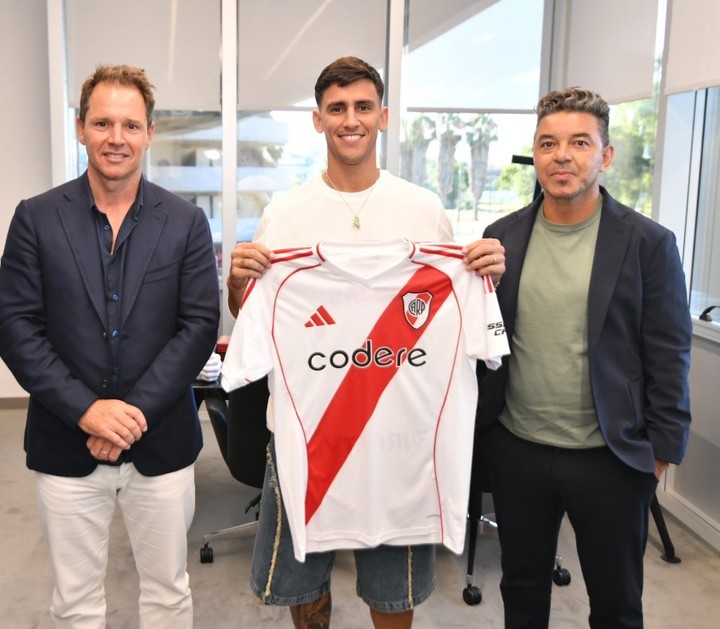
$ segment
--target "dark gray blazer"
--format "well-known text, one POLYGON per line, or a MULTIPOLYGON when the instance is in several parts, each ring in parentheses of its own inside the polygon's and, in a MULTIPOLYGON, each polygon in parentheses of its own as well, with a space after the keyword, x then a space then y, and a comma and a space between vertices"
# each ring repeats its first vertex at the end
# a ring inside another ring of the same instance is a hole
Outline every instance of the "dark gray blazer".
MULTIPOLYGON (((592 393, 601 429, 611 450, 629 466, 644 472, 655 472, 654 458, 679 464, 686 449, 690 421, 688 376, 691 339, 691 326, 684 276, 674 235, 667 229, 616 201, 602 187, 603 203, 588 296, 588 356, 592 393)), ((499 239, 505 248, 506 270, 497 292, 508 336, 512 339, 520 277, 531 232, 543 195, 530 205, 495 222, 486 229, 485 236, 499 239)), ((479 364, 480 399, 478 409, 478 428, 485 427, 495 420, 503 408, 508 360, 506 356, 499 371, 492 373, 479 364)))
POLYGON ((131 449, 132 461, 141 473, 152 476, 175 471, 194 462, 203 444, 191 383, 208 358, 216 342, 219 317, 218 276, 209 227, 202 209, 147 181, 143 181, 143 206, 128 245, 121 297, 122 312, 116 365, 108 349, 104 283, 96 226, 90 208, 86 175, 19 204, 12 219, 0 268, 0 354, 23 388, 30 393, 25 440, 28 468, 61 476, 82 476, 91 473, 98 463, 86 448, 87 435, 75 426, 84 412, 97 398, 116 398, 141 408, 148 422, 148 431, 131 449))

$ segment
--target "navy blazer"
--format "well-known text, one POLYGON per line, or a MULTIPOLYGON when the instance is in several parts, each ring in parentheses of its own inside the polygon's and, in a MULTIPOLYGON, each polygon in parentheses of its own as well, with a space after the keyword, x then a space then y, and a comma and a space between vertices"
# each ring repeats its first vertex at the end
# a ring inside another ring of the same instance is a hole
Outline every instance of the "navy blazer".
POLYGON ((195 461, 203 442, 191 385, 212 351, 217 338, 219 307, 217 267, 208 222, 201 209, 144 179, 142 208, 127 246, 123 285, 121 289, 121 320, 115 365, 108 347, 104 282, 96 225, 89 203, 87 174, 19 204, 11 223, 0 268, 0 354, 23 388, 30 393, 25 439, 28 467, 41 472, 65 476, 83 476, 92 472, 98 463, 86 448, 87 435, 77 427, 78 420, 97 398, 118 398, 143 410, 149 429, 131 448, 132 461, 142 474, 152 476, 179 470, 195 461))
MULTIPOLYGON (((655 458, 677 464, 684 458, 690 423, 688 373, 692 330, 683 271, 674 235, 664 227, 616 201, 602 187, 603 204, 588 294, 588 360, 592 393, 601 430, 611 450, 629 466, 644 472, 655 472, 655 458)), ((497 293, 509 340, 513 334, 520 278, 530 235, 543 198, 541 194, 532 204, 497 221, 486 229, 485 236, 499 239, 505 248, 506 269, 497 293)), ((491 424, 503 409, 509 356, 497 372, 488 371, 479 363, 480 396, 477 419, 479 429, 491 424)))

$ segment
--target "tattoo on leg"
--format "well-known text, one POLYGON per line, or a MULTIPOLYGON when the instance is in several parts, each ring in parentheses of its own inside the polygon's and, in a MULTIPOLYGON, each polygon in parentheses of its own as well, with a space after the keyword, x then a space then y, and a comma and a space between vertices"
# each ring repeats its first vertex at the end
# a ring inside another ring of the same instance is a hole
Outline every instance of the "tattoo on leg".
POLYGON ((296 629, 328 629, 330 626, 330 620, 332 604, 330 593, 328 592, 320 598, 310 602, 290 607, 291 616, 296 629))

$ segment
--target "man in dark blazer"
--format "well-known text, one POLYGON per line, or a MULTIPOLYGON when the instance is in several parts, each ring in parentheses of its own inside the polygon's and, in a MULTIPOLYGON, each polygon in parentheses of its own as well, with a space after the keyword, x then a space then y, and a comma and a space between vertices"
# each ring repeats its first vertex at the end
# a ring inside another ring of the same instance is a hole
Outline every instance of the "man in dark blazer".
POLYGON ((548 627, 552 571, 561 520, 566 513, 575 531, 577 549, 589 597, 591 628, 642 628, 643 555, 647 538, 649 505, 659 478, 669 463, 680 463, 685 451, 690 423, 688 380, 691 327, 684 277, 675 239, 670 231, 614 200, 598 183, 599 174, 609 167, 615 153, 608 136, 609 107, 596 93, 578 87, 541 98, 532 155, 543 194, 527 207, 488 226, 485 236, 500 239, 505 248, 506 270, 497 293, 512 351, 498 372, 479 370, 478 426, 484 433, 502 552, 502 591, 507 629, 548 627))
POLYGON ((203 443, 191 384, 214 349, 219 316, 218 278, 210 230, 202 210, 142 178, 141 162, 154 134, 152 85, 141 69, 124 66, 100 66, 83 85, 76 131, 88 154, 88 170, 81 177, 19 204, 11 223, 0 268, 0 354, 24 389, 30 393, 25 440, 28 467, 36 472, 39 514, 49 546, 56 583, 50 610, 57 627, 105 627, 104 585, 110 524, 117 502, 122 510, 140 579, 140 627, 192 627, 192 598, 188 584, 186 535, 194 513, 194 463, 203 443))

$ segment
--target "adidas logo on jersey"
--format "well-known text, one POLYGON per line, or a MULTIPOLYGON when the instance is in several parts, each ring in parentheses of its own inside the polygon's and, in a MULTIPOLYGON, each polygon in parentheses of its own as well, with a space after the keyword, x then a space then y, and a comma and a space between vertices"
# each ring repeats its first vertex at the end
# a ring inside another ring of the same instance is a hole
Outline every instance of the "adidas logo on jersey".
POLYGON ((321 305, 304 325, 307 327, 314 327, 328 325, 332 325, 336 323, 324 307, 321 305))

